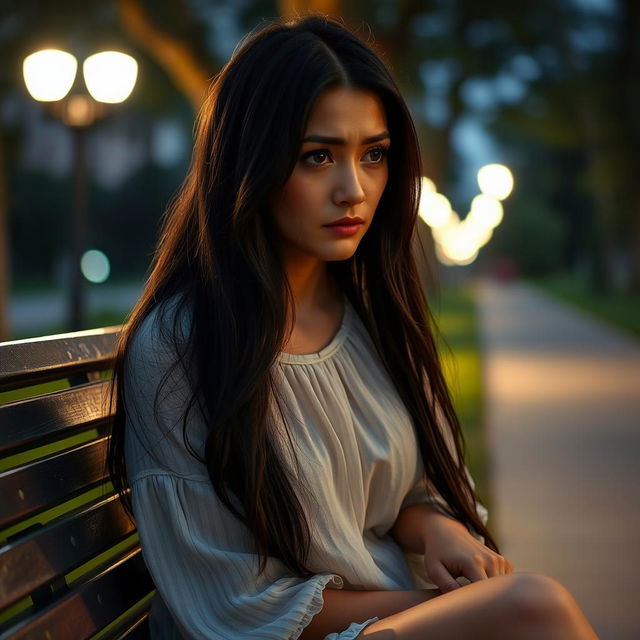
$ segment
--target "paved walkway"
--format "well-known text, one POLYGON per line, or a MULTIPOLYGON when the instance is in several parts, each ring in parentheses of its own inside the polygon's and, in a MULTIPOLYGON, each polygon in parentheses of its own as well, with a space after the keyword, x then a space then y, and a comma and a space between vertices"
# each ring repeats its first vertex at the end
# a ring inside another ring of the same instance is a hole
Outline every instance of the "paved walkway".
POLYGON ((478 298, 485 349, 485 376, 489 449, 491 453, 494 508, 491 521, 504 553, 520 571, 532 571, 553 576, 571 591, 602 640, 640 640, 640 343, 521 284, 497 284, 486 281, 478 286, 478 298))

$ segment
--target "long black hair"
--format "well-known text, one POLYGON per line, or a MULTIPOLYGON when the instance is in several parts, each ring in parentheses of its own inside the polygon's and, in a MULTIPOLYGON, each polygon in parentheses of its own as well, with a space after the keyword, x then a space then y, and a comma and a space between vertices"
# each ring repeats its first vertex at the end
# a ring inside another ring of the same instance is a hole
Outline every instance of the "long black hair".
POLYGON ((371 226, 352 258, 327 265, 366 326, 380 356, 412 418, 426 474, 432 487, 445 499, 453 516, 484 537, 488 546, 498 548, 476 513, 475 497, 464 468, 464 442, 439 363, 433 325, 411 251, 417 212, 421 166, 417 137, 409 111, 380 55, 336 20, 318 15, 267 23, 244 38, 229 61, 213 81, 198 118, 192 165, 177 197, 165 213, 161 234, 145 289, 122 332, 114 369, 115 415, 107 462, 112 480, 131 514, 124 457, 124 432, 126 420, 125 361, 130 341, 145 318, 159 305, 176 295, 191 309, 192 328, 186 340, 175 335, 176 365, 189 369, 193 395, 182 421, 183 437, 188 450, 189 415, 200 403, 208 428, 203 462, 219 499, 249 528, 264 570, 268 556, 278 557, 295 575, 308 576, 309 524, 297 494, 300 487, 283 462, 270 416, 275 390, 272 370, 287 336, 287 311, 292 299, 267 204, 293 171, 312 105, 320 93, 329 87, 346 86, 373 92, 383 103, 392 142, 388 158, 389 177, 371 226))

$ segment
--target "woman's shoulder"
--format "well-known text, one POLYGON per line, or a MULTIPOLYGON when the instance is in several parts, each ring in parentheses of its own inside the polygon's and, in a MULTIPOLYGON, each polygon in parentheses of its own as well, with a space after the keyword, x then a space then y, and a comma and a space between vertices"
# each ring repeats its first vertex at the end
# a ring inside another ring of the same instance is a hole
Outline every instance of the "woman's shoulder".
POLYGON ((177 293, 155 305, 134 331, 130 338, 128 351, 134 362, 140 360, 148 360, 152 357, 162 360, 176 355, 177 350, 188 345, 192 327, 192 312, 189 300, 185 294, 177 293))
MULTIPOLYGON (((182 430, 183 419, 190 408, 193 391, 192 363, 189 354, 190 311, 184 299, 174 296, 156 306, 135 329, 127 346, 123 379, 127 424, 125 432, 128 476, 133 479, 143 472, 160 469, 184 476, 189 476, 201 471, 185 447, 182 430)), ((202 420, 196 403, 189 415, 189 441, 200 454, 206 435, 206 426, 202 420)))

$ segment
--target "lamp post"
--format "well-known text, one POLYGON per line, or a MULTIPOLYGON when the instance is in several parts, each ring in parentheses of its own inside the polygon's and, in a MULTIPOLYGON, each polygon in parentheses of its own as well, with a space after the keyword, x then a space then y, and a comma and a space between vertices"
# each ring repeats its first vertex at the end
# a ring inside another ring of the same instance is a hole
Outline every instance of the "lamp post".
POLYGON ((123 102, 132 93, 137 77, 137 61, 129 55, 114 51, 104 51, 90 56, 83 61, 83 83, 77 73, 78 62, 72 54, 54 49, 44 49, 36 52, 26 57, 23 64, 23 76, 28 91, 35 100, 45 103, 50 114, 64 123, 72 132, 74 140, 74 187, 71 274, 70 293, 70 330, 84 329, 84 289, 80 263, 87 241, 87 192, 86 139, 87 131, 99 120, 107 115, 109 105, 123 102))

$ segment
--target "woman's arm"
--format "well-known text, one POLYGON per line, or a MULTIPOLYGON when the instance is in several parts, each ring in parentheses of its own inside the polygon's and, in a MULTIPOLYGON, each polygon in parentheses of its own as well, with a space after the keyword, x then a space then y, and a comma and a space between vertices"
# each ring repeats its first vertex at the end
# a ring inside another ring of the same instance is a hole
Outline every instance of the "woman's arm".
POLYGON ((431 504, 425 503, 416 503, 408 506, 401 510, 390 532, 401 548, 408 552, 424 554, 428 578, 444 593, 461 587, 455 578, 463 576, 472 582, 512 572, 513 567, 505 558, 491 550, 471 535, 462 523, 444 514, 431 504))
MULTIPOLYGON (((321 640, 328 634, 348 627, 352 622, 363 622, 373 617, 383 618, 405 610, 439 595, 440 591, 435 589, 379 591, 362 591, 325 589, 323 593, 324 606, 322 610, 316 614, 301 636, 300 640, 321 640)), ((401 512, 391 532, 401 548, 414 553, 422 554, 425 550, 425 512, 439 513, 429 504, 417 504, 404 508, 401 512)))
POLYGON ((373 591, 362 591, 325 589, 323 593, 324 606, 320 612, 316 614, 300 636, 300 640, 322 640, 327 634, 348 628, 352 622, 363 622, 374 617, 383 618, 405 610, 439 595, 439 590, 373 591))
POLYGON ((412 553, 421 554, 425 554, 425 543, 429 521, 434 517, 440 516, 443 518, 448 518, 444 514, 433 505, 428 503, 416 503, 403 508, 400 512, 390 532, 392 536, 401 548, 405 551, 412 553))

